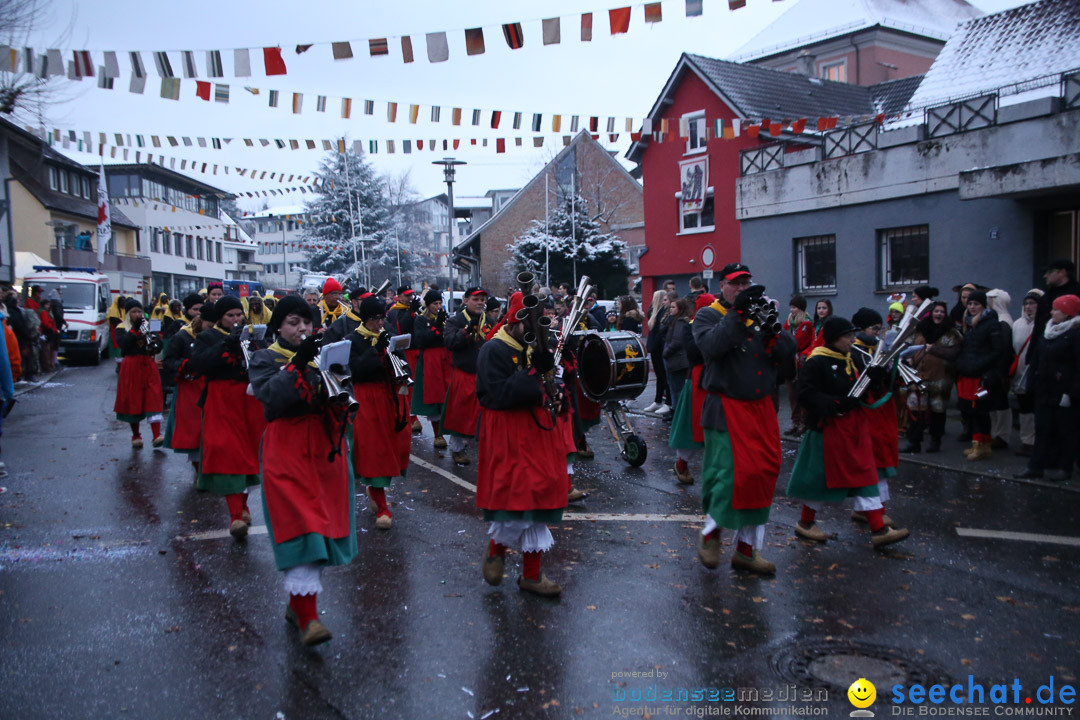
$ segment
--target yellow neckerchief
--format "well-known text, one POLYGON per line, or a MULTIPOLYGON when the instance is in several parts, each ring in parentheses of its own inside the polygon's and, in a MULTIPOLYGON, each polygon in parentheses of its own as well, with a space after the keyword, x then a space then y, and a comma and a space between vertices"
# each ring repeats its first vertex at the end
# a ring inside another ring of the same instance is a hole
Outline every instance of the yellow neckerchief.
MULTIPOLYGON (((719 312, 722 316, 726 316, 728 312, 728 308, 723 305, 719 299, 717 299, 708 307, 719 312)), ((753 320, 748 318, 744 322, 747 327, 753 326, 753 320)))
MULTIPOLYGON (((524 351, 526 355, 526 364, 531 366, 532 350, 531 346, 527 348, 509 334, 506 325, 502 325, 492 339, 501 341, 506 344, 519 353, 524 351)), ((518 365, 518 355, 513 358, 514 365, 518 365)))
POLYGON ((381 331, 372 331, 368 329, 362 324, 359 324, 355 331, 363 337, 370 340, 372 346, 375 346, 381 334, 381 331))
POLYGON ((872 354, 877 345, 871 345, 857 338, 853 343, 858 346, 864 348, 872 354))
MULTIPOLYGON (((283 357, 286 365, 291 362, 297 351, 287 349, 280 345, 279 342, 275 342, 267 349, 283 357)), ((315 360, 311 360, 308 364, 309 367, 317 368, 318 366, 315 360)))
MULTIPOLYGON (((131 322, 129 313, 125 313, 123 320, 119 328, 131 332, 134 327, 131 322)), ((146 317, 144 314, 144 320, 146 317)))
POLYGON ((350 308, 346 311, 345 316, 354 321, 362 324, 362 319, 360 315, 353 310, 350 305, 350 308))
MULTIPOLYGON (((486 312, 483 312, 479 323, 478 324, 478 334, 482 337, 486 337, 487 333, 492 329, 490 325, 486 324, 486 312)), ((472 317, 464 307, 461 311, 463 315, 467 320, 467 324, 471 324, 472 317)))
POLYGON ((810 357, 825 357, 845 362, 845 372, 849 378, 855 378, 857 374, 853 360, 849 354, 843 354, 824 346, 819 346, 812 351, 810 357))
POLYGON ((174 313, 171 309, 167 308, 164 313, 164 317, 171 320, 183 320, 182 315, 178 315, 174 313))
POLYGON ((249 308, 246 314, 250 325, 267 324, 269 321, 272 314, 263 304, 261 312, 257 315, 254 314, 254 311, 249 308))
POLYGON ((330 309, 327 305, 325 300, 320 300, 318 305, 324 317, 329 316, 334 320, 338 319, 345 311, 345 307, 343 303, 339 302, 335 309, 330 309))
POLYGON ((404 304, 399 300, 389 309, 409 309, 410 305, 404 304))
POLYGON ((226 330, 219 325, 215 323, 212 328, 226 336, 231 336, 231 330, 226 330))
POLYGON ((194 328, 190 320, 185 320, 185 325, 177 332, 184 332, 188 334, 193 340, 196 335, 194 328))

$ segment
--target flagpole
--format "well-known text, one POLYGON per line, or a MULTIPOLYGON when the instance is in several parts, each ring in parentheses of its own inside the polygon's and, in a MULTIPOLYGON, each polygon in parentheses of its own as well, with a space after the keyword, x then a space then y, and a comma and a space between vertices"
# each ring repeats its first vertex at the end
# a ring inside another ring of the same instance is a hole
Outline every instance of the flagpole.
POLYGON ((577 251, 576 230, 576 173, 571 173, 571 180, 572 189, 571 200, 571 224, 572 234, 571 238, 572 246, 573 268, 573 288, 578 286, 577 266, 576 249, 577 251))
POLYGON ((550 266, 549 255, 550 245, 549 204, 549 174, 545 174, 545 268, 545 285, 550 293, 550 266))

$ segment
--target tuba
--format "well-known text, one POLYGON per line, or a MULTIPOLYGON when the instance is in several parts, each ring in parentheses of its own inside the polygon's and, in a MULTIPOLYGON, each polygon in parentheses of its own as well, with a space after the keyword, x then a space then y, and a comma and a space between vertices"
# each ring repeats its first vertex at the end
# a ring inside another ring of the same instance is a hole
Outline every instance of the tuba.
MULTIPOLYGON (((912 305, 908 305, 898 328, 897 336, 888 350, 883 350, 884 345, 883 340, 879 342, 867 366, 866 371, 873 367, 889 367, 912 343, 918 322, 914 319, 923 314, 932 304, 933 300, 927 299, 917 309, 912 305)), ((868 388, 870 381, 869 372, 864 372, 848 393, 848 397, 855 398, 861 397, 868 388)), ((918 385, 922 382, 917 373, 911 368, 900 363, 898 367, 898 372, 906 383, 918 385)))

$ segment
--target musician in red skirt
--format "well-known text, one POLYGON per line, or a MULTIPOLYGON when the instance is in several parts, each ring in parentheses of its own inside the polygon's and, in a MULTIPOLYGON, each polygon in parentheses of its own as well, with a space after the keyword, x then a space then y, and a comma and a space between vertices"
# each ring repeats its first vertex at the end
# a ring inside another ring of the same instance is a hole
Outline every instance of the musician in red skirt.
POLYGON ((268 423, 262 443, 262 485, 264 514, 277 568, 284 573, 284 585, 289 597, 286 620, 301 631, 300 642, 307 647, 331 640, 331 633, 318 618, 317 595, 323 590, 320 577, 323 567, 348 564, 357 553, 355 521, 352 510, 353 484, 349 474, 343 439, 348 420, 343 403, 329 401, 315 362, 317 336, 312 335, 313 310, 299 296, 289 295, 278 302, 267 328, 278 336, 276 343, 253 354, 249 371, 254 395, 262 404, 268 423))
POLYGON ((447 315, 443 309, 443 301, 439 292, 432 289, 424 294, 425 307, 424 312, 416 316, 412 329, 412 338, 409 352, 417 352, 415 377, 410 408, 413 415, 426 417, 432 424, 435 450, 444 449, 448 446, 439 426, 451 374, 451 358, 444 342, 445 326, 447 315))
POLYGON ((560 523, 570 487, 566 466, 567 444, 557 418, 566 402, 561 383, 557 386, 556 398, 547 397, 540 377, 555 366, 551 352, 535 353, 525 348, 523 324, 515 318, 522 305, 522 293, 513 294, 505 323, 480 350, 477 365, 476 392, 481 408, 477 486, 477 506, 483 510, 484 521, 490 522, 488 546, 483 555, 482 572, 485 581, 494 586, 502 582, 507 546, 519 547, 523 554, 523 572, 517 583, 521 590, 544 596, 558 596, 562 588, 541 573, 541 556, 555 544, 548 523, 560 523))
POLYGON ((143 327, 144 311, 140 302, 134 298, 126 300, 125 309, 125 320, 116 328, 116 337, 122 359, 120 366, 114 409, 118 420, 129 423, 132 431, 132 448, 139 449, 144 447, 140 432, 140 422, 145 419, 150 422, 153 435, 153 447, 160 447, 163 443, 161 427, 163 404, 161 382, 155 356, 162 348, 160 334, 146 332, 143 327))
MULTIPOLYGON (((202 410, 198 402, 205 387, 205 378, 194 375, 190 366, 191 354, 197 335, 205 328, 201 315, 204 304, 202 297, 197 294, 190 294, 184 300, 182 325, 167 341, 162 364, 165 373, 175 378, 176 390, 165 431, 165 445, 178 453, 187 454, 194 468, 198 472, 202 427, 202 410)), ((208 307, 212 310, 212 302, 208 307)))
POLYGON ((478 354, 491 328, 487 323, 486 307, 488 292, 479 286, 466 289, 463 298, 463 308, 445 321, 444 343, 452 358, 452 370, 440 428, 449 436, 449 446, 454 464, 467 465, 471 461, 466 453, 467 439, 476 437, 480 411, 476 395, 476 365, 478 354))
POLYGON ((395 379, 386 352, 391 337, 384 327, 385 307, 382 299, 372 296, 362 301, 360 311, 362 322, 348 338, 352 344, 349 362, 354 392, 359 408, 353 423, 352 459, 355 476, 366 486, 371 508, 376 514, 376 528, 387 531, 392 526, 392 515, 387 504, 385 492, 393 477, 403 475, 408 467, 411 442, 409 423, 408 394, 404 384, 395 379))
POLYGON ((260 483, 259 447, 266 424, 261 405, 249 391, 249 378, 241 346, 240 330, 244 317, 244 309, 238 297, 225 295, 214 304, 213 317, 203 319, 215 323, 196 337, 190 362, 192 373, 205 377, 206 385, 202 406, 203 411, 202 456, 198 488, 226 497, 230 516, 230 533, 238 540, 246 537, 251 520, 247 499, 248 487, 260 483))

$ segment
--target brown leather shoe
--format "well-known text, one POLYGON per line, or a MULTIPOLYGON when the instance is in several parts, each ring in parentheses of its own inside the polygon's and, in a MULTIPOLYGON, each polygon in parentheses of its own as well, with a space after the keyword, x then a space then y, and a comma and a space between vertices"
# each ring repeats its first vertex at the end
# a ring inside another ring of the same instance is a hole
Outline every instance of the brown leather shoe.
POLYGON ((411 430, 412 434, 421 434, 423 431, 423 427, 418 419, 411 424, 411 430))
POLYGON ((249 526, 252 524, 252 517, 249 511, 245 509, 242 513, 241 519, 249 526))
POLYGON ((895 528, 887 526, 881 530, 872 534, 871 539, 874 548, 880 548, 906 539, 909 535, 909 531, 906 529, 895 528))
POLYGON ((140 436, 132 439, 131 444, 133 449, 143 449, 143 441, 140 436))
POLYGON ((376 528, 382 530, 389 530, 392 525, 392 516, 387 514, 377 516, 376 521, 376 528))
POLYGON ((572 487, 568 494, 568 502, 575 502, 580 501, 587 497, 587 493, 572 487))
POLYGON ((990 443, 974 442, 970 454, 965 453, 968 461, 976 461, 990 458, 992 455, 992 448, 990 443))
POLYGON ((546 597, 556 597, 560 595, 562 590, 560 586, 550 580, 542 572, 538 580, 530 580, 522 576, 518 578, 517 583, 520 590, 546 597))
POLYGON ((484 580, 490 585, 495 586, 500 585, 503 579, 505 566, 505 555, 499 554, 491 557, 489 548, 485 546, 482 561, 482 572, 484 580))
POLYGON ((453 462, 458 465, 470 465, 470 460, 467 454, 463 451, 461 452, 452 452, 452 458, 453 462))
POLYGON ((577 450, 577 458, 582 460, 593 459, 594 457, 594 453, 592 449, 586 444, 584 448, 577 450))
POLYGON ((159 435, 152 438, 152 447, 159 448, 163 446, 164 442, 164 437, 159 435))
POLYGON ((731 565, 735 569, 743 570, 762 575, 774 575, 777 569, 773 563, 762 558, 758 552, 754 550, 752 558, 736 551, 732 557, 731 565))
POLYGON ((447 442, 443 436, 439 435, 434 438, 433 445, 435 449, 439 450, 447 448, 447 442))
POLYGON ((698 551, 699 559, 706 568, 714 569, 719 566, 722 552, 722 548, 719 534, 711 538, 706 538, 706 536, 698 533, 699 538, 698 547, 698 551))
POLYGON ((317 619, 309 622, 307 627, 303 632, 300 638, 301 644, 307 647, 312 647, 326 642, 332 639, 332 633, 317 619))
POLYGON ((808 526, 804 526, 801 522, 797 522, 794 528, 796 535, 800 537, 814 542, 823 543, 827 542, 827 536, 815 522, 808 526))
POLYGON ((680 471, 680 463, 676 461, 674 469, 678 483, 686 485, 694 483, 694 478, 687 465, 685 472, 680 471))
POLYGON ((229 532, 236 540, 241 540, 247 537, 249 528, 248 524, 241 519, 238 519, 231 522, 229 532))

